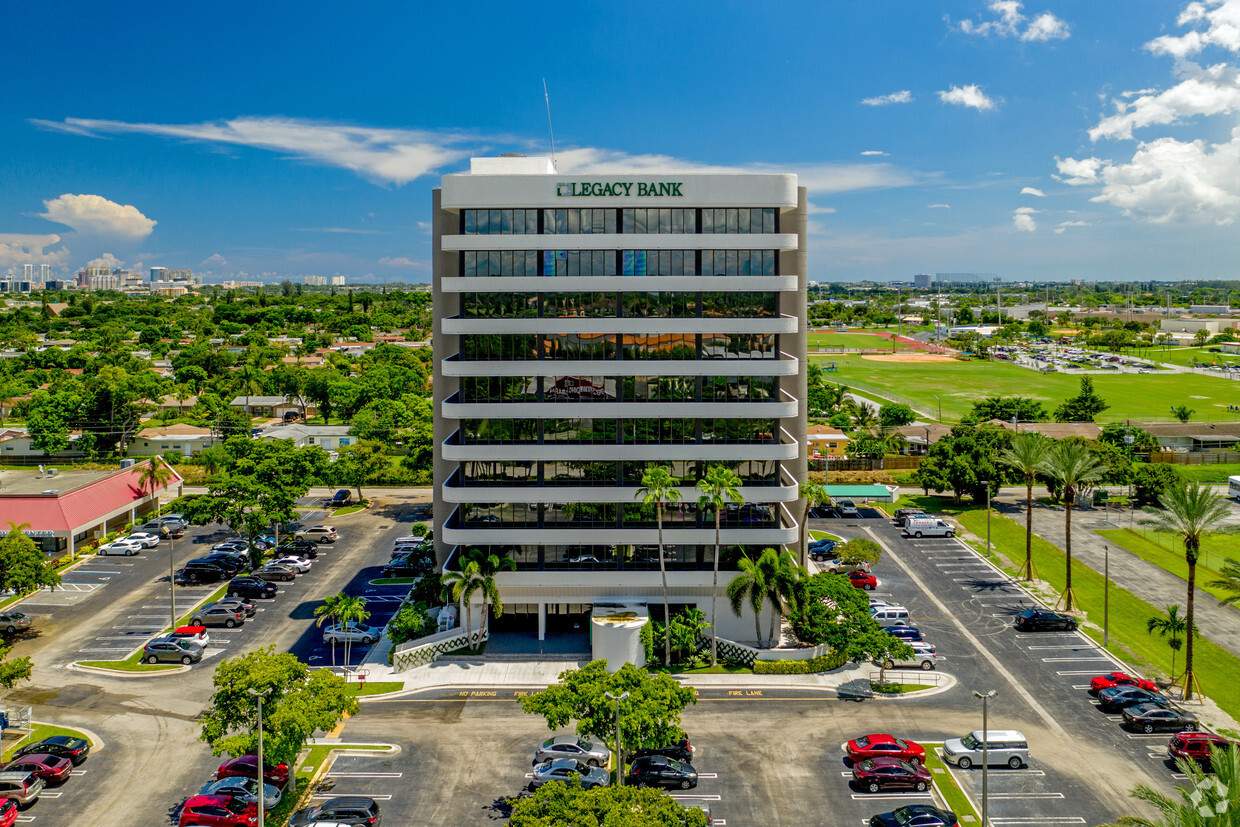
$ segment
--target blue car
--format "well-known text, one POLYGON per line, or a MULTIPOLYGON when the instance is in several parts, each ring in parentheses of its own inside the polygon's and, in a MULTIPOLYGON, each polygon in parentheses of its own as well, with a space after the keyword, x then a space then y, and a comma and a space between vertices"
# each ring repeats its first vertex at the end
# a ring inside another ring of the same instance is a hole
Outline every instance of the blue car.
POLYGON ((906 641, 922 641, 924 638, 921 632, 917 627, 911 626, 885 626, 884 631, 895 638, 906 641))

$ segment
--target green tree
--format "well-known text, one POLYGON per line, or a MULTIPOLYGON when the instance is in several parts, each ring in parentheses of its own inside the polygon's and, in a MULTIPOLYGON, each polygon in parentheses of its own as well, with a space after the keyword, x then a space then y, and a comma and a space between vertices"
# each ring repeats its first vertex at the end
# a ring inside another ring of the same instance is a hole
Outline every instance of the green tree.
POLYGON ((407 641, 425 636, 431 631, 432 623, 427 613, 427 606, 423 603, 404 604, 390 620, 387 625, 387 634, 393 645, 398 645, 407 641))
POLYGON ((666 673, 654 674, 626 663, 613 673, 609 672, 606 661, 595 660, 578 669, 568 670, 560 674, 558 683, 521 698, 521 705, 524 712, 544 717, 549 730, 558 730, 573 724, 577 733, 601 739, 616 749, 616 703, 605 696, 609 692, 615 697, 628 691, 629 697, 619 707, 619 727, 622 745, 625 751, 660 748, 677 742, 685 737, 681 724, 681 716, 685 708, 697 701, 695 691, 666 673))
POLYGON ((576 783, 553 782, 540 787, 531 795, 516 799, 509 820, 510 827, 601 827, 608 824, 617 827, 708 827, 708 819, 702 809, 685 807, 663 791, 651 787, 607 786, 586 790, 576 783))
POLYGON ((1081 440, 1066 439, 1055 442, 1048 451, 1042 466, 1042 472, 1056 481, 1062 493, 1065 512, 1065 588, 1063 597, 1067 611, 1073 610, 1072 571, 1072 513, 1078 492, 1083 488, 1089 487, 1101 478, 1105 470, 1087 443, 1081 440))
POLYGON ((886 633, 873 618, 866 595, 855 588, 846 576, 823 572, 802 579, 797 583, 798 597, 788 619, 799 641, 812 645, 827 644, 833 652, 848 662, 873 661, 885 669, 886 662, 912 656, 912 649, 907 644, 886 633))
POLYGON ((1081 376, 1078 395, 1065 400, 1055 411, 1055 419, 1059 422, 1093 422, 1097 416, 1110 407, 1095 390, 1092 379, 1088 376, 1081 376))
MULTIPOLYGON (((663 538, 663 511, 665 503, 678 502, 681 497, 678 482, 666 466, 650 466, 645 469, 642 478, 642 484, 636 493, 646 507, 652 505, 656 508, 658 550, 663 606, 663 616, 665 620, 670 619, 670 609, 663 538)), ((664 666, 670 666, 670 644, 665 636, 664 645, 664 666)))
POLYGON ((1021 432, 1012 439, 1010 444, 999 456, 999 461, 1020 475, 1026 485, 1026 552, 1022 575, 1027 582, 1034 578, 1032 551, 1033 521, 1033 484, 1046 459, 1050 446, 1049 440, 1035 432, 1021 432))
POLYGON ((836 547, 839 561, 848 565, 864 564, 874 565, 878 563, 882 553, 882 547, 874 541, 866 538, 855 538, 836 547))
MULTIPOLYGON (((1208 533, 1221 527, 1229 514, 1229 507, 1224 498, 1210 488, 1194 480, 1168 487, 1160 499, 1161 510, 1157 516, 1158 528, 1181 537, 1188 569, 1186 607, 1186 622, 1190 630, 1194 629, 1196 571, 1202 539, 1208 533)), ((1191 699, 1195 688, 1193 671, 1194 663, 1193 635, 1189 634, 1185 651, 1184 699, 1191 699)))
POLYGON ((1175 669, 1176 653, 1184 646, 1184 638, 1188 625, 1187 620, 1179 614, 1180 606, 1170 604, 1162 615, 1147 618, 1147 634, 1157 634, 1161 637, 1166 638, 1171 652, 1171 666, 1169 676, 1174 683, 1176 674, 1175 669))
POLYGON ((1240 560, 1228 557, 1220 572, 1220 577, 1210 582, 1212 587, 1227 591, 1228 595, 1219 601, 1224 605, 1230 605, 1240 602, 1240 560))
POLYGON ((249 690, 259 693, 263 699, 264 761, 269 766, 284 763, 293 764, 307 740, 317 731, 330 731, 347 715, 359 710, 355 695, 343 679, 330 670, 311 669, 290 653, 276 653, 271 646, 220 662, 213 677, 214 691, 208 706, 201 715, 201 739, 209 745, 213 754, 236 756, 255 753, 258 739, 257 700, 249 690))
POLYGON ((988 481, 992 496, 997 493, 1004 478, 1005 466, 1000 463, 1000 455, 1010 442, 1012 434, 1004 429, 989 425, 972 425, 962 423, 932 445, 913 476, 919 486, 939 492, 950 489, 958 503, 966 494, 976 501, 985 500, 986 488, 982 483, 988 481))
POLYGON ((390 469, 390 463, 382 444, 376 441, 362 440, 356 443, 341 448, 338 459, 334 462, 331 469, 337 480, 341 483, 355 488, 359 501, 363 501, 362 485, 377 477, 381 476, 390 469))
POLYGON ((465 630, 467 637, 472 636, 472 606, 473 596, 477 593, 482 593, 484 601, 484 623, 486 618, 486 605, 492 601, 500 614, 503 610, 502 602, 493 574, 484 573, 477 560, 463 561, 458 569, 446 571, 441 578, 442 586, 446 594, 455 602, 463 605, 466 621, 465 630))
POLYGON ((1222 748, 1212 748, 1208 771, 1194 760, 1177 759, 1176 766, 1185 778, 1171 795, 1145 784, 1139 785, 1131 792, 1133 797, 1151 806, 1159 815, 1155 820, 1139 816, 1123 816, 1116 823, 1125 827, 1224 827, 1238 827, 1240 823, 1240 749, 1231 746, 1222 748))
POLYGON ((1195 412, 1195 410, 1190 408, 1186 405, 1181 404, 1171 405, 1171 413, 1180 423, 1187 423, 1195 412))
POLYGON ((1157 439, 1147 431, 1137 426, 1126 425, 1122 423, 1108 423, 1103 428, 1098 438, 1099 442, 1110 444, 1122 449, 1129 455, 1130 459, 1135 459, 1135 454, 1146 454, 1159 450, 1157 439))
POLYGON ((966 421, 981 423, 997 420, 1005 422, 1040 422, 1048 420, 1048 415, 1042 403, 1032 398, 1015 396, 1011 397, 989 397, 974 403, 970 411, 965 417, 966 421))
POLYGON ((879 410, 878 419, 879 426, 883 428, 890 428, 908 425, 915 421, 917 417, 915 411, 908 405, 901 403, 889 403, 881 406, 879 410))
POLYGON ((704 510, 708 509, 713 513, 715 529, 715 545, 712 566, 711 613, 711 666, 717 665, 717 641, 716 618, 719 567, 722 550, 721 543, 721 513, 728 503, 739 505, 745 502, 740 492, 741 478, 727 466, 715 464, 709 467, 704 478, 696 483, 700 493, 698 500, 699 507, 704 510))
MULTIPOLYGON (((349 597, 344 591, 337 594, 329 596, 323 600, 321 604, 314 609, 313 614, 315 618, 315 626, 320 627, 325 623, 334 625, 341 622, 341 613, 345 602, 349 597)), ((331 644, 332 667, 335 668, 335 643, 334 638, 331 644)))
POLYGON ((70 444, 69 435, 71 426, 79 417, 82 401, 80 394, 67 390, 58 390, 51 393, 44 391, 35 391, 27 408, 26 419, 27 430, 31 438, 31 446, 49 456, 66 450, 70 444))
POLYGON ((29 524, 10 521, 8 531, 0 540, 0 590, 21 597, 44 588, 55 589, 60 583, 60 576, 35 543, 25 532, 29 528, 29 524))
POLYGON ((794 600, 796 582, 799 578, 799 569, 790 552, 766 548, 755 561, 744 555, 738 562, 738 573, 729 583, 726 590, 733 613, 739 617, 747 603, 754 615, 756 639, 759 647, 774 646, 779 623, 785 603, 791 604, 794 600), (769 604, 772 610, 769 638, 764 639, 761 630, 760 617, 762 609, 769 604))
MULTIPOLYGON (((138 482, 140 490, 145 491, 149 497, 155 498, 156 492, 167 486, 174 476, 172 469, 168 466, 161 456, 157 455, 142 465, 138 473, 138 482)), ((156 500, 156 515, 158 516, 161 504, 156 500)))
POLYGON ((831 501, 826 488, 824 484, 809 481, 798 484, 800 497, 804 503, 800 528, 799 554, 801 567, 806 569, 808 552, 808 522, 810 510, 815 507, 824 505, 831 501))
POLYGON ((1181 478, 1174 465, 1162 463, 1146 464, 1142 463, 1135 465, 1132 478, 1136 503, 1143 506, 1157 503, 1167 488, 1180 484, 1181 478))

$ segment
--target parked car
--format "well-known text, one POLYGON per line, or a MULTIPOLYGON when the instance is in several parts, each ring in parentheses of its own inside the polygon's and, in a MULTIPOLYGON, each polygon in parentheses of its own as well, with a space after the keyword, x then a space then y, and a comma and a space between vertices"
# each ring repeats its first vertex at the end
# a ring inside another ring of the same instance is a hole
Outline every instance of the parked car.
POLYGON ((221 625, 227 628, 233 628, 244 624, 246 619, 244 611, 233 606, 221 605, 215 602, 202 607, 193 613, 191 624, 204 626, 221 625))
POLYGON ((13 635, 20 631, 25 631, 31 628, 32 624, 32 618, 23 612, 10 610, 8 611, 0 612, 0 628, 6 635, 13 635))
POLYGON ((324 503, 329 507, 339 507, 347 505, 352 501, 352 492, 348 489, 339 489, 324 503))
POLYGON ((142 660, 147 664, 168 663, 179 663, 183 665, 188 665, 202 661, 203 654, 202 648, 190 642, 174 640, 167 638, 156 638, 146 643, 143 649, 142 660))
POLYGON ((298 573, 289 567, 272 563, 269 563, 253 572, 254 577, 267 581, 294 581, 298 573))
POLYGON ((825 540, 814 544, 809 547, 809 555, 812 560, 819 561, 825 561, 837 559, 839 554, 836 548, 837 545, 835 541, 825 540))
POLYGON ((247 567, 248 560, 242 556, 229 552, 217 551, 200 558, 189 561, 189 564, 202 563, 213 565, 223 570, 228 578, 235 576, 247 567))
POLYGON ((983 759, 983 744, 985 744, 988 762, 992 765, 1006 765, 1012 769, 1019 769, 1027 765, 1029 758, 1028 742, 1023 733, 1013 730, 988 730, 983 738, 982 730, 974 731, 963 737, 947 739, 944 743, 942 753, 943 760, 965 770, 981 764, 983 759))
POLYGON ((311 540, 320 544, 327 543, 334 543, 338 538, 338 534, 333 526, 323 525, 316 525, 301 530, 297 533, 297 537, 311 540))
POLYGON ((672 745, 656 749, 646 749, 638 750, 633 753, 633 758, 659 755, 674 759, 683 763, 691 764, 695 753, 695 748, 687 737, 672 745))
POLYGON ((847 574, 851 584, 855 588, 865 590, 873 590, 877 588, 878 584, 878 580, 876 576, 870 572, 861 570, 854 570, 847 574))
POLYGON ((1039 608, 1028 608, 1018 613, 1014 619, 1014 627, 1019 631, 1043 631, 1054 630, 1075 631, 1078 626, 1077 620, 1070 615, 1039 608))
POLYGON ((211 548, 212 551, 225 551, 243 553, 248 554, 249 545, 242 541, 226 541, 214 544, 211 548))
POLYGON ((807 515, 812 519, 828 519, 835 516, 835 510, 829 506, 821 505, 811 507, 807 515))
POLYGON ((235 596, 228 596, 217 601, 217 605, 236 608, 242 611, 247 619, 252 618, 257 614, 257 606, 251 601, 235 596))
POLYGON ((916 804, 902 807, 890 812, 876 815, 871 818, 869 822, 870 827, 956 827, 959 823, 955 814, 948 810, 944 810, 930 805, 916 804))
POLYGON ((381 818, 379 804, 371 798, 359 796, 343 796, 329 799, 320 804, 303 809, 294 814, 289 822, 289 827, 308 827, 312 825, 366 825, 366 827, 378 827, 381 818))
POLYGON ((835 507, 840 516, 846 518, 856 518, 860 516, 859 510, 854 501, 847 499, 842 499, 835 502, 835 507))
POLYGON ((853 765, 853 782, 860 788, 872 793, 890 789, 911 790, 922 792, 928 790, 932 782, 931 772, 919 763, 915 765, 896 758, 870 758, 853 765))
POLYGON ((46 753, 31 753, 11 761, 0 769, 0 773, 11 772, 32 772, 49 786, 58 786, 66 782, 70 776, 73 765, 72 761, 68 758, 46 753))
POLYGON ((207 574, 214 575, 216 580, 226 579, 234 575, 239 568, 234 558, 229 558, 232 563, 224 562, 226 555, 221 554, 213 559, 201 558, 196 558, 189 561, 182 568, 186 570, 200 570, 207 574))
POLYGON ((883 630, 893 637, 907 642, 924 640, 924 636, 918 627, 907 625, 892 625, 888 626, 884 626, 883 630))
POLYGON ((319 548, 317 544, 310 540, 298 539, 293 539, 281 543, 278 549, 278 553, 282 555, 287 554, 296 554, 308 557, 311 559, 316 559, 319 553, 319 548))
POLYGON ((159 545, 161 539, 158 533, 138 532, 134 532, 121 539, 128 541, 135 542, 146 548, 153 548, 159 545))
POLYGON ((1102 710, 1110 712, 1117 711, 1129 706, 1148 703, 1167 708, 1171 703, 1170 699, 1159 693, 1150 691, 1134 686, 1121 685, 1103 690, 1098 694, 1099 705, 1102 710))
POLYGON ((183 515, 174 513, 164 515, 158 518, 159 522, 165 525, 177 525, 184 529, 188 529, 189 523, 183 515))
POLYGON ((225 579, 225 571, 220 567, 208 564, 187 565, 179 569, 172 578, 177 585, 190 586, 214 583, 225 579))
POLYGON ((13 753, 13 758, 19 758, 26 755, 44 753, 67 758, 71 760, 75 766, 82 764, 88 757, 90 750, 90 742, 84 739, 66 735, 53 735, 25 746, 13 753))
POLYGON ((375 627, 355 624, 337 625, 332 624, 325 627, 322 638, 324 643, 360 643, 364 645, 368 645, 381 638, 382 630, 375 627))
MULTIPOLYGON (((234 777, 257 778, 257 755, 248 754, 226 760, 218 766, 215 775, 216 779, 234 777)), ((289 766, 282 762, 277 764, 265 766, 263 774, 264 781, 283 789, 287 787, 289 780, 289 766)))
MULTIPOLYGON (((255 778, 234 776, 221 779, 209 781, 199 790, 199 795, 225 795, 240 799, 246 802, 256 802, 258 797, 258 783, 255 778)), ((273 808, 277 806, 282 798, 282 789, 275 785, 265 782, 263 786, 264 804, 266 808, 273 808)))
MULTIPOLYGON (((395 558, 382 568, 382 577, 416 577, 428 572, 432 567, 431 563, 425 558, 395 558)), ((589 562, 587 561, 577 560, 571 562, 589 562)), ((599 562, 596 558, 593 562, 599 562)))
POLYGON ((99 546, 96 550, 96 554, 100 556, 134 556, 140 553, 143 547, 139 542, 123 539, 119 539, 99 546))
POLYGON ((549 782, 555 781, 568 782, 576 778, 586 788, 605 786, 610 782, 610 773, 606 770, 574 758, 560 758, 535 764, 531 772, 530 789, 535 789, 549 782))
POLYGON ((205 648, 208 644, 209 640, 209 636, 205 627, 200 625, 186 625, 175 628, 167 637, 173 639, 184 640, 198 645, 205 648))
POLYGON ((926 641, 907 641, 913 652, 912 657, 902 658, 889 658, 881 662, 881 666, 886 669, 901 668, 918 668, 928 671, 936 668, 938 659, 934 646, 926 641))
POLYGON ((626 782, 631 785, 654 786, 687 790, 696 787, 698 782, 698 774, 691 765, 662 755, 652 755, 635 759, 630 764, 626 782))
POLYGON ((251 827, 258 824, 256 803, 225 795, 194 795, 187 799, 182 806, 178 823, 179 827, 189 827, 193 825, 203 825, 207 827, 251 827))
POLYGON ((903 526, 902 536, 918 538, 929 537, 953 537, 955 533, 955 527, 940 519, 923 515, 906 517, 903 526))
POLYGON ((1096 696, 1102 690, 1117 686, 1135 686, 1153 692, 1159 691, 1157 685, 1152 681, 1120 671, 1114 671, 1103 675, 1096 676, 1091 679, 1089 693, 1096 696))
POLYGON ((908 518, 926 516, 923 510, 918 508, 899 508, 894 513, 894 522, 896 526, 904 526, 908 518))
POLYGON ((910 614, 906 607, 890 604, 876 606, 872 605, 870 609, 872 618, 881 625, 908 625, 910 621, 910 614))
POLYGON ((1168 754, 1173 759, 1184 759, 1197 762, 1203 769, 1210 770, 1212 761, 1211 750, 1216 749, 1224 750, 1237 748, 1235 744, 1222 736, 1210 732, 1188 731, 1178 733, 1172 737, 1168 745, 1168 754))
POLYGON ((853 763, 868 759, 882 757, 898 759, 905 762, 920 765, 925 763, 925 748, 920 744, 911 740, 898 738, 890 734, 882 733, 862 735, 845 743, 845 752, 853 763))
POLYGON ((45 782, 33 772, 1 772, 0 777, 0 797, 12 800, 22 810, 29 808, 38 798, 45 786, 45 782))
POLYGON ((1123 728, 1138 730, 1148 734, 1157 731, 1170 731, 1175 732, 1196 730, 1199 726, 1195 715, 1174 707, 1167 708, 1151 703, 1143 703, 1123 708, 1122 714, 1123 718, 1122 724, 1123 728))
POLYGON ((286 567, 300 574, 308 573, 313 566, 309 560, 294 556, 284 556, 272 561, 273 564, 286 567))
POLYGON ((162 538, 179 538, 185 535, 186 527, 179 523, 163 523, 159 521, 150 521, 138 527, 138 530, 145 533, 153 533, 158 535, 162 538))
POLYGON ((257 577, 241 576, 232 579, 229 584, 227 595, 252 599, 267 599, 274 598, 278 591, 278 587, 274 583, 266 581, 257 577))
POLYGON ((532 763, 538 764, 563 758, 570 758, 582 761, 591 766, 605 766, 610 762, 611 751, 603 744, 582 736, 572 735, 559 735, 545 740, 536 748, 532 763))
POLYGON ((19 808, 16 802, 10 799, 0 799, 0 827, 13 827, 17 822, 19 812, 19 808))

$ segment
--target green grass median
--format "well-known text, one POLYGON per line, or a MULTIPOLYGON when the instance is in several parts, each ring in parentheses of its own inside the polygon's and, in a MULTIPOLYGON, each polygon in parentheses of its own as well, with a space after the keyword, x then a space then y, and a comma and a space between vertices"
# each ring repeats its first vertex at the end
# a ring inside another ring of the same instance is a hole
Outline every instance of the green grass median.
POLYGON ((961 824, 980 824, 980 816, 949 769, 938 754, 938 748, 941 744, 927 744, 923 745, 925 749, 925 766, 931 772, 935 787, 948 809, 954 813, 961 824))
POLYGON ((53 736, 66 736, 84 739, 94 747, 98 745, 85 733, 71 728, 56 725, 41 723, 35 723, 28 734, 10 746, 4 753, 0 761, 7 762, 12 759, 14 752, 28 744, 34 743, 53 736))

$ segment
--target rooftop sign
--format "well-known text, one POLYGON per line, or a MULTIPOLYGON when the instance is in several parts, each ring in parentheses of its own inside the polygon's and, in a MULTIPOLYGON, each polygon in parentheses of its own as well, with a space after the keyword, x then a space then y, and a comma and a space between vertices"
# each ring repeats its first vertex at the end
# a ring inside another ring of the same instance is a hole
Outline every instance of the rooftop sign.
POLYGON ((559 182, 556 186, 556 194, 560 197, 684 197, 681 189, 683 182, 618 182, 559 182))

